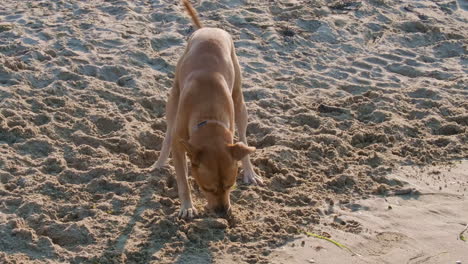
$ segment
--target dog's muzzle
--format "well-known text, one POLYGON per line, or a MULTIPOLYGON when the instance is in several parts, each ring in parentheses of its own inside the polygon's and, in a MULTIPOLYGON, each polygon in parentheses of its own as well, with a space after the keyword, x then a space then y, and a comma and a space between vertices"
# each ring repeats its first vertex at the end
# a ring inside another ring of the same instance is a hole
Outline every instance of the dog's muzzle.
POLYGON ((227 208, 224 206, 219 206, 214 209, 214 211, 218 216, 223 217, 228 217, 230 216, 232 211, 230 207, 227 207, 227 208))

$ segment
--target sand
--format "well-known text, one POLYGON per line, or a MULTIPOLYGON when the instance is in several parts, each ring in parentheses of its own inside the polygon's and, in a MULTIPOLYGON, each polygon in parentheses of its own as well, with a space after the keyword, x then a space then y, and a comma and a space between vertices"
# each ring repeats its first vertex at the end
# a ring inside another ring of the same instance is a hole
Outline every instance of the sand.
POLYGON ((423 170, 413 167, 406 167, 391 175, 393 179, 404 181, 413 192, 402 195, 370 198, 365 200, 356 201, 351 204, 341 204, 334 206, 334 215, 328 219, 331 223, 345 226, 351 223, 360 223, 363 229, 358 232, 347 232, 334 227, 322 228, 321 232, 325 232, 338 242, 348 247, 351 251, 340 248, 327 241, 304 236, 274 251, 270 256, 270 263, 422 263, 462 263, 468 262, 467 243, 460 239, 459 235, 468 224, 468 183, 467 179, 468 161, 450 167, 427 167, 423 170))
MULTIPOLYGON (((435 189, 460 196, 422 195, 406 200, 394 195, 411 191, 410 185, 423 194, 425 184, 395 178, 408 167, 453 166, 468 157, 467 1, 395 1, 377 0, 355 1, 269 1, 225 0, 194 3, 205 25, 225 29, 233 36, 243 73, 243 89, 249 113, 248 142, 258 150, 252 157, 257 173, 263 177, 266 186, 245 186, 239 178, 237 189, 232 193, 235 219, 228 221, 203 214, 192 222, 176 219, 179 204, 172 165, 160 171, 148 172, 147 168, 157 159, 165 131, 165 104, 172 82, 175 65, 193 29, 179 2, 163 0, 67 1, 55 0, 19 1, 3 0, 0 9, 0 263, 220 263, 270 263, 295 254, 290 245, 303 237, 304 230, 320 234, 325 232, 363 256, 357 259, 326 241, 308 238, 306 245, 321 245, 324 249, 309 256, 325 263, 334 256, 344 260, 394 263, 392 256, 401 256, 403 261, 455 261, 464 245, 452 235, 466 224, 465 190, 445 190, 444 182, 459 176, 441 172, 435 189), (444 247, 424 232, 413 232, 421 223, 437 231, 434 235, 447 242, 444 247), (352 204, 367 206, 369 210, 342 210, 352 204), (381 206, 391 204, 391 211, 381 206)), ((195 205, 202 211, 204 200, 194 183, 195 205)), ((427 182, 438 173, 420 177, 427 182)), ((458 181, 465 184, 468 177, 464 174, 458 181)))

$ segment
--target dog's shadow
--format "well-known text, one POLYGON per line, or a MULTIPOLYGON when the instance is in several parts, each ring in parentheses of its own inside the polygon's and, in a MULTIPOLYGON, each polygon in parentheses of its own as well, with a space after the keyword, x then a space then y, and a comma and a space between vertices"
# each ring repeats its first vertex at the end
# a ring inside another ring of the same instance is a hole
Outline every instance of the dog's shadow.
POLYGON ((177 216, 179 205, 174 203, 177 193, 176 186, 173 182, 171 172, 167 170, 158 170, 151 173, 147 184, 142 187, 139 201, 126 225, 114 240, 109 242, 108 246, 100 256, 95 258, 93 262, 106 263, 151 263, 213 263, 214 257, 210 245, 219 241, 223 241, 226 235, 226 228, 225 221, 220 221, 202 214, 197 218, 190 221, 180 220, 177 216))

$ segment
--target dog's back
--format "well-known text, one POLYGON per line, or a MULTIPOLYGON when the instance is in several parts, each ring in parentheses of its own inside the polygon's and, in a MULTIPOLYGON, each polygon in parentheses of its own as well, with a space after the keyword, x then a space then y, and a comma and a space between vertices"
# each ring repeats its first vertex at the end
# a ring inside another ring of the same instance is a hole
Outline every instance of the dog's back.
POLYGON ((234 71, 231 54, 232 50, 232 40, 228 33, 223 30, 215 28, 209 28, 205 27, 198 30, 194 33, 190 39, 185 53, 182 58, 180 68, 182 76, 188 76, 182 74, 187 70, 193 72, 194 68, 207 73, 212 72, 217 72, 224 76, 227 82, 231 87, 234 80, 234 71))
POLYGON ((181 76, 191 77, 191 74, 183 74, 186 72, 193 72, 193 69, 198 69, 200 74, 207 73, 220 73, 226 80, 229 87, 232 87, 234 76, 234 71, 232 63, 233 43, 231 36, 224 30, 216 28, 203 27, 194 8, 192 6, 188 0, 181 0, 196 27, 198 28, 189 39, 186 51, 180 61, 180 72, 181 76))

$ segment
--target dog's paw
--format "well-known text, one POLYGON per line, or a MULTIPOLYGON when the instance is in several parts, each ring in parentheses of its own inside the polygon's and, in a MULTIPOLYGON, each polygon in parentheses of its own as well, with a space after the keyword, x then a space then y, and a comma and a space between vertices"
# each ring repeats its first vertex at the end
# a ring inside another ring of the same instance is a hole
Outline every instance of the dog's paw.
POLYGON ((166 164, 166 160, 163 160, 159 159, 151 166, 155 168, 155 169, 159 169, 165 166, 166 164))
POLYGON ((154 164, 147 168, 148 171, 153 171, 158 170, 164 167, 165 165, 165 161, 162 162, 159 160, 154 163, 154 164))
POLYGON ((188 219, 192 219, 197 216, 198 212, 197 211, 193 206, 188 206, 190 207, 182 207, 179 212, 179 218, 188 219))
POLYGON ((263 182, 261 178, 252 170, 248 171, 247 170, 243 171, 243 180, 245 184, 262 185, 263 185, 263 182))

